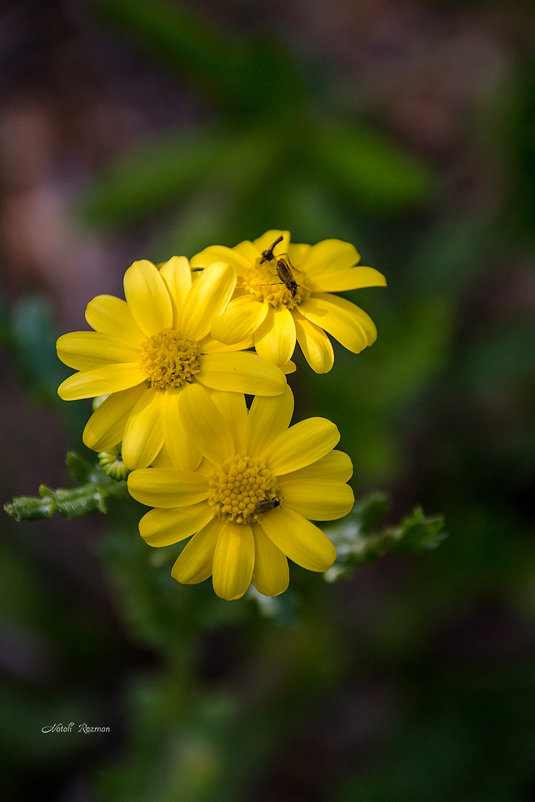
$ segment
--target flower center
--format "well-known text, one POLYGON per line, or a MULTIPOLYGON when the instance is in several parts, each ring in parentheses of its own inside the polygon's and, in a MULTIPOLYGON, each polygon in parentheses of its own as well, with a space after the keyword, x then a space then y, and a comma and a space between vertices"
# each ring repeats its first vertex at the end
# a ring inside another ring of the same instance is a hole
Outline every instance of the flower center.
POLYGON ((141 345, 142 355, 140 365, 150 385, 163 389, 180 387, 193 380, 194 376, 200 372, 200 349, 197 342, 181 338, 176 330, 167 328, 149 338, 141 345))
POLYGON ((209 478, 209 494, 208 501, 217 518, 241 524, 249 524, 258 521, 259 517, 280 504, 277 494, 277 480, 263 461, 244 455, 237 455, 221 465, 209 478))
POLYGON ((289 263, 287 258, 274 257, 270 260, 257 259, 254 265, 247 272, 242 274, 242 279, 244 287, 262 301, 267 303, 274 308, 286 307, 292 311, 309 296, 310 290, 307 286, 305 275, 299 270, 289 263))

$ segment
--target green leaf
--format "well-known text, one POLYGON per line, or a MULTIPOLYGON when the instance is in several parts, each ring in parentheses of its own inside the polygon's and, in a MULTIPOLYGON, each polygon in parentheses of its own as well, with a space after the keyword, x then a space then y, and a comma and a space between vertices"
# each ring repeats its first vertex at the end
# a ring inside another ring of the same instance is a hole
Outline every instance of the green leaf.
POLYGON ((392 529, 388 532, 393 539, 392 549, 396 551, 420 552, 437 548, 448 535, 444 530, 444 519, 442 515, 426 516, 420 507, 416 507, 411 514, 404 519, 399 526, 392 529))
POLYGON ((4 504, 5 512, 16 521, 49 518, 57 511, 68 519, 76 518, 98 512, 107 513, 106 499, 110 497, 128 497, 126 481, 117 481, 107 476, 98 465, 92 465, 72 451, 67 454, 67 463, 72 474, 84 483, 72 488, 60 488, 55 490, 43 484, 39 489, 39 497, 15 497, 12 502, 4 504))
POLYGON ((175 134, 152 139, 133 149, 116 162, 83 193, 79 200, 79 212, 89 224, 105 227, 127 223, 150 216, 166 206, 174 203, 196 183, 216 162, 223 142, 220 132, 195 132, 185 135, 175 134))
POLYGON ((65 369, 57 360, 55 344, 58 334, 53 323, 49 304, 43 298, 31 297, 17 302, 11 311, 9 337, 15 352, 25 385, 35 399, 57 402, 56 388, 65 377, 65 369))
POLYGON ((336 562, 324 575, 326 581, 332 582, 342 577, 350 576, 356 566, 375 561, 389 552, 424 552, 438 547, 447 536, 444 530, 444 520, 442 515, 425 516, 422 509, 418 507, 397 526, 385 528, 381 531, 373 531, 386 512, 388 501, 384 494, 377 492, 371 494, 356 505, 351 513, 343 522, 328 529, 327 533, 333 542, 337 552, 336 562))
POLYGON ((356 128, 332 125, 315 132, 311 146, 315 162, 323 172, 326 180, 348 193, 360 208, 376 213, 388 213, 412 205, 416 205, 428 198, 433 186, 431 171, 424 164, 391 143, 381 135, 356 128))
POLYGON ((235 35, 195 10, 192 4, 152 0, 91 0, 91 4, 101 19, 114 26, 122 36, 135 40, 154 58, 178 76, 182 84, 187 77, 229 120, 249 113, 258 116, 282 106, 291 107, 302 94, 302 88, 293 59, 270 32, 260 39, 235 35))

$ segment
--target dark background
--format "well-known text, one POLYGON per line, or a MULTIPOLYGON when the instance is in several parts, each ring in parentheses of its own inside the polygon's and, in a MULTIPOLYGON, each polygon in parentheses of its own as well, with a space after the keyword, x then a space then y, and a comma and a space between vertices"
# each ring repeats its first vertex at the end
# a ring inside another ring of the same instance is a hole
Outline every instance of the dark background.
POLYGON ((111 504, 110 517, 17 523, 4 516, 0 546, 1 627, 0 746, 5 764, 0 781, 1 798, 68 802, 210 800, 377 802, 527 802, 535 797, 535 547, 533 519, 535 298, 533 209, 535 200, 534 7, 529 2, 391 2, 384 0, 174 2, 21 0, 3 3, 0 20, 0 165, 1 499, 67 483, 64 454, 79 443, 88 405, 60 403, 55 388, 68 371, 56 361, 54 339, 61 332, 84 328, 84 305, 97 293, 121 294, 122 275, 133 259, 191 255, 212 242, 233 245, 273 227, 289 228, 295 242, 337 237, 356 243, 364 262, 385 272, 390 286, 346 294, 373 315, 380 334, 375 346, 357 357, 337 349, 335 366, 328 376, 315 376, 301 359, 292 380, 299 418, 323 414, 336 422, 355 465, 356 496, 378 487, 390 493, 392 523, 418 505, 445 514, 449 537, 438 550, 423 556, 388 556, 333 585, 298 571, 282 603, 222 602, 208 586, 179 587, 168 575, 174 549, 150 550, 137 535, 138 508, 111 504), (41 733, 46 724, 109 726, 110 733, 41 733))

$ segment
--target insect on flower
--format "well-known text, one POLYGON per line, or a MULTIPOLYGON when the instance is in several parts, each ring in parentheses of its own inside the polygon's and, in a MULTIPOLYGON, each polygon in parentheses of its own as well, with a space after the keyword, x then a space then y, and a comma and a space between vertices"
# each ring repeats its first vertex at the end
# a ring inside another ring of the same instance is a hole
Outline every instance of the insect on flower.
POLYGON ((281 234, 269 248, 262 251, 262 255, 260 261, 261 265, 265 261, 272 261, 275 257, 273 251, 276 245, 283 240, 283 235, 281 234))
POLYGON ((262 251, 262 255, 259 263, 262 264, 266 261, 272 261, 276 259, 276 269, 277 275, 282 284, 289 290, 293 298, 296 296, 298 288, 297 282, 295 281, 289 261, 281 257, 276 258, 273 252, 276 245, 284 239, 282 233, 273 243, 270 247, 262 251))
POLYGON ((261 513, 266 512, 272 509, 279 507, 281 503, 279 499, 267 499, 267 498, 257 502, 255 506, 255 511, 261 513))

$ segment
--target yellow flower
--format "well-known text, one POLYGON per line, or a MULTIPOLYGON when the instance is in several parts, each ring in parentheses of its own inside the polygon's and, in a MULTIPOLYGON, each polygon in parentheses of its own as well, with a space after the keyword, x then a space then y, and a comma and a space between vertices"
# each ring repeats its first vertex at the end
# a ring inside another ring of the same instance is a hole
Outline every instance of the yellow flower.
POLYGON ((216 339, 229 344, 252 336, 257 353, 277 365, 284 365, 292 356, 297 340, 309 365, 318 373, 326 373, 332 368, 334 360, 333 349, 326 331, 349 350, 357 354, 375 341, 377 334, 374 323, 364 311, 352 303, 331 293, 373 286, 386 286, 385 277, 374 268, 356 265, 361 258, 352 244, 335 239, 324 240, 312 246, 305 244, 290 244, 290 233, 271 229, 253 242, 244 241, 232 248, 217 245, 206 248, 191 260, 192 268, 206 267, 215 261, 223 261, 233 265, 239 278, 237 292, 224 313, 213 321, 212 334, 216 339))
POLYGON ((182 421, 193 436, 203 456, 202 461, 192 459, 187 470, 180 466, 136 470, 128 477, 128 487, 132 497, 153 508, 139 522, 140 533, 150 546, 169 546, 193 535, 174 564, 171 575, 180 583, 193 584, 212 576, 215 593, 226 600, 241 598, 252 582, 260 593, 273 597, 285 591, 289 582, 288 558, 308 570, 325 572, 336 558, 334 546, 324 533, 309 520, 329 520, 342 517, 351 510, 354 500, 352 490, 346 483, 352 474, 352 465, 348 455, 334 449, 340 436, 336 426, 325 418, 310 418, 288 428, 293 411, 293 396, 289 387, 276 398, 256 397, 248 411, 242 394, 234 393, 209 393, 197 385, 180 399, 182 421))
POLYGON ((83 434, 84 444, 96 451, 106 451, 122 441, 121 453, 125 465, 130 469, 148 466, 157 456, 165 440, 171 442, 176 462, 187 459, 188 448, 195 451, 180 423, 178 397, 186 394, 198 383, 212 389, 263 395, 279 395, 286 385, 285 376, 279 368, 261 359, 254 353, 237 350, 250 346, 250 341, 227 346, 209 336, 212 319, 224 310, 234 290, 236 279, 233 268, 223 263, 212 264, 193 284, 189 263, 185 257, 173 257, 159 269, 147 260, 136 261, 126 272, 124 278, 125 301, 109 295, 98 296, 89 303, 86 310, 86 320, 95 331, 69 333, 59 338, 57 345, 58 357, 67 365, 79 371, 60 384, 58 393, 63 400, 72 400, 108 395, 88 421, 83 434))

